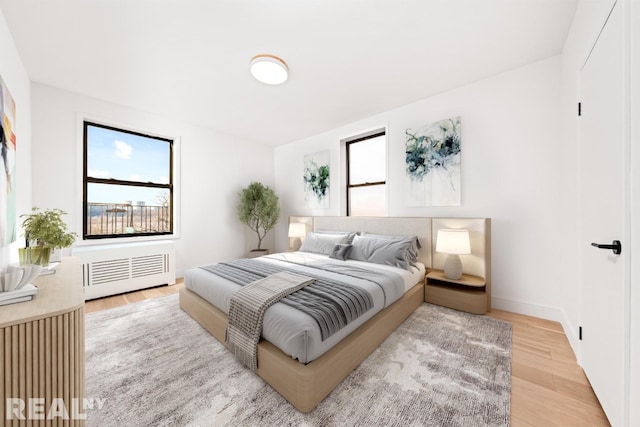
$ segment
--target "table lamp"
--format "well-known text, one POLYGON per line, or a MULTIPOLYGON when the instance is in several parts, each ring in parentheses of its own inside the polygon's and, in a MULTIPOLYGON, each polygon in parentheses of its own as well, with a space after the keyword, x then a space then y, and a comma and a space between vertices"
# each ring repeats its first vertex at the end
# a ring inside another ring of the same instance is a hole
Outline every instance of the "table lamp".
POLYGON ((292 249, 295 251, 299 250, 301 246, 301 238, 306 236, 306 225, 303 223, 299 223, 295 222, 289 224, 288 237, 294 240, 290 244, 292 249))
POLYGON ((444 266, 444 273, 446 277, 453 280, 457 280, 461 278, 463 269, 461 260, 459 255, 471 253, 470 248, 469 230, 457 229, 439 229, 437 235, 436 252, 448 254, 444 266))

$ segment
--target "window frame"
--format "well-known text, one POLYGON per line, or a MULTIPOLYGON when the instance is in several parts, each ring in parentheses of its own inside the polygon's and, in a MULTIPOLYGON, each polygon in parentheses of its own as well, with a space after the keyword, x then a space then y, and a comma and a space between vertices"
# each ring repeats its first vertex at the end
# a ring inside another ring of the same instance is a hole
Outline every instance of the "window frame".
POLYGON ((133 130, 122 127, 118 127, 101 123, 88 119, 82 119, 82 168, 83 172, 82 191, 82 241, 91 241, 109 239, 128 239, 140 237, 169 236, 175 235, 175 220, 176 210, 174 204, 175 198, 174 191, 175 187, 174 178, 174 168, 176 139, 133 130), (169 230, 161 232, 149 232, 90 235, 87 234, 88 228, 87 220, 88 202, 88 184, 122 185, 123 186, 147 188, 156 188, 168 190, 169 194, 169 230), (167 184, 133 181, 110 178, 97 178, 88 176, 88 127, 90 126, 145 137, 167 142, 169 145, 169 181, 167 184))
MULTIPOLYGON (((350 188, 356 188, 369 187, 373 186, 386 185, 386 177, 384 181, 369 182, 358 184, 351 184, 350 179, 350 148, 351 144, 362 142, 371 139, 383 136, 386 136, 386 129, 383 128, 368 134, 357 136, 352 139, 345 140, 346 156, 346 216, 351 216, 350 188)), ((388 162, 388 151, 385 145, 385 161, 388 162)), ((387 173, 386 167, 385 172, 385 178, 387 173)))

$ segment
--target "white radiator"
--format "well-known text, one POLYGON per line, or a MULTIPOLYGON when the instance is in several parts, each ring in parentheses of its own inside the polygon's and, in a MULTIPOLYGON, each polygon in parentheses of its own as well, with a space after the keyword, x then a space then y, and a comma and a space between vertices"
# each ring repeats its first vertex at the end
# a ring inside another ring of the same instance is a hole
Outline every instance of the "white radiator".
POLYGON ((82 265, 85 300, 93 299, 166 284, 175 285, 175 250, 173 241, 153 241, 147 242, 77 247, 72 249, 72 255, 78 257, 82 265))

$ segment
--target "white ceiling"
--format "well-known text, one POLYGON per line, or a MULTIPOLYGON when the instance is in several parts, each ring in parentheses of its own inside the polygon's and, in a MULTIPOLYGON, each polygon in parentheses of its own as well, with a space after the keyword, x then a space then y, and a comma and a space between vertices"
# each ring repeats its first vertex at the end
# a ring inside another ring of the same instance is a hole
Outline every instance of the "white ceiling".
POLYGON ((0 5, 31 80, 273 145, 278 145, 313 135, 561 52, 578 0, 200 0, 0 0, 0 5), (281 57, 289 64, 290 79, 282 86, 270 86, 254 81, 249 72, 249 60, 258 53, 270 53, 281 57))

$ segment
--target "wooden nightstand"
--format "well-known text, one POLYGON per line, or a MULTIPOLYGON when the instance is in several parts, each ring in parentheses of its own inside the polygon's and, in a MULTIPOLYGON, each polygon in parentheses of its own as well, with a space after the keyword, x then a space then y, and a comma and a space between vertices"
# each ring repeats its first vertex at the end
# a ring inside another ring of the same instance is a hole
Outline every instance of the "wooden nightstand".
POLYGON ((452 308, 471 313, 478 314, 485 314, 490 308, 490 294, 487 288, 487 284, 484 278, 465 274, 458 280, 454 280, 447 278, 442 270, 432 270, 426 275, 425 294, 425 301, 431 303, 452 308))

